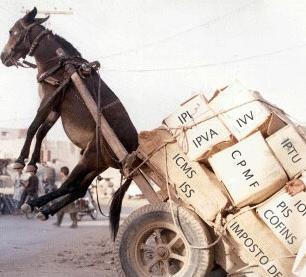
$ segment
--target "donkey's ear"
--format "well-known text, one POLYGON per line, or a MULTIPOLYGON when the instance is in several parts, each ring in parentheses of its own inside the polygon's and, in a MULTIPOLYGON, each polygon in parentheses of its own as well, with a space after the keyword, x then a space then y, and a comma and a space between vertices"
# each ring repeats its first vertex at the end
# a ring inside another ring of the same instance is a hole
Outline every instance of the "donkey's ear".
POLYGON ((36 14, 37 16, 37 10, 35 6, 33 9, 26 14, 23 18, 24 22, 27 23, 32 23, 34 21, 36 14))
POLYGON ((45 22, 49 19, 49 16, 48 16, 44 18, 35 18, 35 20, 33 20, 39 24, 41 24, 45 22))

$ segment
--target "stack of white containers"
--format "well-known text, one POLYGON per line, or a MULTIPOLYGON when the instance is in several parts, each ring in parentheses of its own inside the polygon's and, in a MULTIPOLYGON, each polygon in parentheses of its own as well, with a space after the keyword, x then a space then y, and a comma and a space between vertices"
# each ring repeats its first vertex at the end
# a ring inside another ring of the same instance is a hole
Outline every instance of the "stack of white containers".
POLYGON ((306 192, 291 197, 282 189, 288 180, 299 177, 306 168, 306 141, 298 132, 295 126, 278 110, 263 99, 259 93, 248 90, 238 82, 236 82, 223 90, 216 93, 209 102, 201 95, 197 95, 182 104, 180 109, 165 119, 164 123, 177 140, 178 145, 190 161, 197 161, 203 165, 209 165, 218 179, 223 185, 229 200, 233 206, 249 210, 247 206, 258 205, 258 209, 249 211, 242 215, 234 218, 229 216, 230 223, 227 228, 229 239, 241 246, 245 263, 256 263, 261 269, 263 274, 269 276, 290 276, 293 260, 284 262, 283 257, 296 254, 302 242, 306 237, 306 192))
POLYGON ((186 152, 188 158, 192 161, 204 160, 209 155, 213 152, 218 151, 235 142, 230 132, 209 106, 203 95, 196 95, 181 105, 180 109, 179 109, 163 121, 170 129, 173 135, 177 137, 178 143, 184 152, 186 152))

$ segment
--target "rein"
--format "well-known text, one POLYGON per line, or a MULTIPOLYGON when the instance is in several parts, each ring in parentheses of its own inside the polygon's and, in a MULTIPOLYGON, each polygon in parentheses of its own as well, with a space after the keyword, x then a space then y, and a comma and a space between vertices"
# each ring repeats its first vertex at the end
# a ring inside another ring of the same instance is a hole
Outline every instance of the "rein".
MULTIPOLYGON (((23 21, 21 19, 19 22, 23 28, 15 45, 12 49, 12 53, 15 53, 18 46, 22 43, 29 47, 29 52, 23 55, 22 57, 24 60, 27 55, 32 56, 33 56, 34 53, 41 40, 44 36, 49 34, 53 32, 47 29, 42 30, 34 39, 32 43, 30 43, 30 40, 29 35, 33 27, 37 26, 49 19, 49 15, 48 17, 39 19, 29 25, 25 25, 23 21)), ((11 58, 11 59, 17 67, 20 66, 26 68, 37 68, 37 66, 36 65, 25 60, 21 62, 20 62, 12 57, 11 58)))
POLYGON ((33 41, 30 47, 30 50, 28 54, 29 56, 33 56, 34 53, 42 38, 48 34, 52 33, 53 32, 47 29, 44 30, 37 35, 33 41))
MULTIPOLYGON (((101 139, 101 127, 100 129, 101 123, 101 117, 102 113, 101 108, 101 96, 100 92, 101 84, 101 79, 98 71, 97 71, 99 79, 97 95, 98 99, 97 108, 97 115, 96 134, 96 159, 97 169, 99 172, 100 162, 100 151, 101 145, 100 147, 101 139)), ((109 217, 109 215, 105 214, 102 210, 100 204, 98 190, 99 178, 97 178, 101 176, 98 176, 96 179, 96 198, 100 214, 105 217, 109 217)))
MULTIPOLYGON (((67 65, 73 65, 81 78, 85 78, 90 75, 95 71, 98 73, 98 78, 99 80, 97 96, 98 95, 97 111, 98 109, 97 117, 98 115, 97 121, 100 122, 102 110, 121 102, 116 100, 103 107, 102 107, 100 90, 101 86, 101 79, 98 71, 100 67, 99 61, 89 62, 79 56, 69 57, 57 54, 58 62, 52 67, 37 76, 37 82, 46 82, 57 87, 52 96, 52 101, 54 101, 60 93, 63 93, 64 89, 68 86, 73 72, 68 72, 68 75, 62 81, 52 76, 67 65)), ((24 59, 26 55, 32 56, 43 37, 53 32, 47 29, 45 29, 36 36, 31 44, 29 40, 29 34, 31 29, 35 26, 40 24, 42 22, 35 22, 25 27, 21 21, 21 24, 24 28, 19 37, 17 42, 12 50, 14 53, 21 42, 27 43, 29 46, 29 52, 22 57, 24 59)), ((97 150, 96 160, 98 171, 100 166, 100 149, 101 135, 100 124, 96 124, 96 144, 97 150)), ((16 65, 28 68, 37 68, 37 66, 25 60, 21 62, 14 60, 15 65, 16 65)), ((97 177, 96 186, 96 193, 98 208, 103 217, 110 217, 104 213, 101 208, 97 189, 99 181, 97 177)))

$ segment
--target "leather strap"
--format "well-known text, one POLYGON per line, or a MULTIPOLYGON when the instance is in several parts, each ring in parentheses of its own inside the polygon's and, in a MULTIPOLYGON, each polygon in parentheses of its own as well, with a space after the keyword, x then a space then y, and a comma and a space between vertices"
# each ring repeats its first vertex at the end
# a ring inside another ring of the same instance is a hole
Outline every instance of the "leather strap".
POLYGON ((30 50, 28 54, 29 56, 33 56, 34 53, 42 38, 46 35, 52 33, 50 30, 46 29, 44 30, 36 36, 34 40, 31 45, 30 50))

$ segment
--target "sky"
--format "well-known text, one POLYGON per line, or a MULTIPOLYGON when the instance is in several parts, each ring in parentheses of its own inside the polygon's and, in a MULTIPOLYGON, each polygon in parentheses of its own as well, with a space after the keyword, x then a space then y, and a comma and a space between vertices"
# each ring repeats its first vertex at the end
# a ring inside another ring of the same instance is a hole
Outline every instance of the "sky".
MULTIPOLYGON (((39 11, 46 10, 68 11, 72 14, 60 15, 52 15, 47 24, 48 28, 70 41, 82 54, 87 60, 100 60, 102 67, 100 73, 103 79, 121 99, 138 131, 154 129, 185 100, 195 93, 203 93, 209 98, 216 89, 223 87, 237 79, 249 88, 259 91, 266 99, 280 107, 295 118, 306 125, 306 77, 306 2, 291 0, 209 0, 136 0, 124 1, 114 0, 62 1, 0 0, 0 48, 3 48, 8 38, 8 31, 15 21, 23 16, 23 11, 36 6, 39 11)), ((27 128, 34 116, 39 102, 35 69, 8 68, 0 64, 0 127, 27 128)), ((60 122, 50 132, 48 136, 53 139, 66 139, 60 122)))

